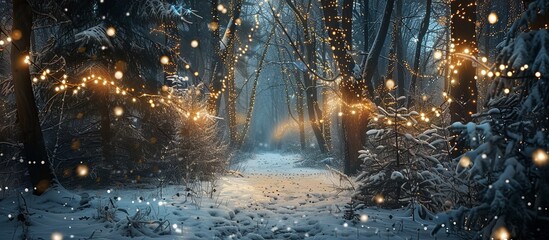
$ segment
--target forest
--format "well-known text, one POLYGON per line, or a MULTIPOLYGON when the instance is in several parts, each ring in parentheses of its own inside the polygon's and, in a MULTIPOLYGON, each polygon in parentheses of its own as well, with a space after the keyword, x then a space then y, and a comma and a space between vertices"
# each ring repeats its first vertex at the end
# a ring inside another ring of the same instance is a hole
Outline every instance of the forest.
POLYGON ((106 0, 0 0, 0 239, 343 239, 547 239, 549 230, 549 0, 106 0))

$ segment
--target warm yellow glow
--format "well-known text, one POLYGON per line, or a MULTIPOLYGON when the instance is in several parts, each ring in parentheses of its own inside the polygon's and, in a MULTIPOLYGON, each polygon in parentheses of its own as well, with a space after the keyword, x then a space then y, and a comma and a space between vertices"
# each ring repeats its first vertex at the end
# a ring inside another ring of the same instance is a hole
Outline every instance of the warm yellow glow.
POLYGON ((169 63, 170 61, 169 57, 165 56, 163 56, 160 58, 160 62, 165 65, 169 63))
POLYGON ((395 87, 395 83, 394 80, 390 79, 389 79, 387 80, 386 81, 386 87, 390 90, 391 90, 395 87))
POLYGON ((434 58, 437 59, 437 60, 442 58, 442 52, 440 50, 436 50, 434 53, 434 58))
POLYGON ((546 151, 542 149, 537 149, 537 150, 533 152, 532 157, 533 160, 535 165, 539 167, 542 167, 546 165, 549 161, 549 157, 546 151))
POLYGON ((199 44, 200 43, 196 40, 192 40, 191 43, 191 47, 193 48, 197 48, 199 44))
POLYGON ((58 232, 55 232, 51 234, 51 240, 63 240, 63 234, 62 234, 58 232))
POLYGON ((111 37, 115 36, 116 32, 115 28, 111 27, 110 27, 106 30, 106 34, 111 37))
POLYGON ((124 109, 122 107, 118 106, 116 107, 115 107, 113 111, 114 111, 115 116, 122 116, 124 113, 124 109))
POLYGON ((504 70, 505 69, 505 65, 501 64, 500 63, 499 68, 500 70, 504 70))
POLYGON ((383 196, 384 195, 379 194, 374 197, 374 201, 378 204, 380 204, 384 203, 384 199, 385 200, 383 196))
POLYGON ((470 166, 471 164, 472 163, 470 158, 466 156, 464 156, 460 158, 459 165, 464 168, 466 168, 470 166))
POLYGON ((122 79, 123 75, 124 74, 120 71, 116 71, 114 75, 115 78, 118 79, 122 79))
POLYGON ((511 91, 507 88, 505 88, 504 91, 505 94, 509 94, 510 92, 511 91))
POLYGON ((491 12, 488 17, 488 21, 490 24, 494 24, 498 22, 498 17, 496 13, 495 12, 491 12))
POLYGON ((504 227, 500 227, 492 233, 492 238, 496 240, 506 240, 511 238, 509 231, 504 227))
POLYGON ((81 164, 77 166, 76 171, 77 175, 81 177, 84 177, 88 176, 89 172, 89 169, 87 165, 81 164))

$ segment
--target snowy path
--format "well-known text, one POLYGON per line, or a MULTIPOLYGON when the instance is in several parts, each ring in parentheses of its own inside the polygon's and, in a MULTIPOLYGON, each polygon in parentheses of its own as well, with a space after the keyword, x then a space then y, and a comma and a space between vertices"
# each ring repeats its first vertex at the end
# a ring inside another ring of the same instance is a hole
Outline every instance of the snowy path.
MULTIPOLYGON (((162 189, 162 197, 159 189, 117 189, 69 191, 50 191, 43 197, 37 198, 28 193, 23 193, 29 208, 31 225, 27 229, 31 238, 53 239, 54 234, 64 237, 56 239, 128 239, 132 236, 147 240, 153 235, 158 239, 369 239, 435 239, 428 235, 434 226, 432 222, 413 222, 404 210, 385 210, 374 208, 366 209, 359 213, 367 217, 368 221, 355 223, 347 221, 342 218, 344 206, 350 199, 349 193, 335 194, 334 183, 340 181, 333 178, 327 170, 296 167, 296 163, 301 157, 297 155, 282 155, 275 153, 261 153, 243 163, 242 176, 225 176, 219 180, 211 197, 204 193, 197 197, 185 197, 189 193, 184 186, 170 186, 162 189), (157 226, 154 220, 169 221, 168 235, 161 235, 153 231, 157 226), (115 204, 114 219, 98 218, 98 209, 112 208, 111 201, 115 204), (140 227, 129 224, 127 220, 147 210, 152 211, 143 218, 140 227), (85 193, 92 197, 88 206, 80 207, 80 195, 85 193)), ((12 236, 21 236, 22 224, 15 219, 10 220, 7 216, 17 216, 17 197, 13 197, 0 200, 0 224, 0 239, 12 239, 12 236)), ((438 239, 448 239, 445 235, 438 239)))

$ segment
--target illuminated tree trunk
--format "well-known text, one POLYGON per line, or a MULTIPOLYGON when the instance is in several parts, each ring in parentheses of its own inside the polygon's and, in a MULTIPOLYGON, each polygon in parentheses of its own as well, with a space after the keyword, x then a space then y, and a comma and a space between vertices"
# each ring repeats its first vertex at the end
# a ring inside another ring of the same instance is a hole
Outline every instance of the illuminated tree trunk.
POLYGON ((414 67, 412 74, 412 77, 410 82, 409 91, 410 96, 407 103, 408 107, 412 105, 414 100, 412 96, 416 96, 416 87, 417 83, 416 83, 418 76, 420 67, 421 51, 424 39, 426 34, 429 27, 429 24, 431 12, 432 0, 426 0, 426 12, 421 25, 418 35, 415 52, 413 65, 414 67))
MULTIPOLYGON (((307 109, 310 124, 318 144, 319 150, 323 153, 329 152, 323 130, 323 126, 320 120, 324 118, 318 102, 318 95, 316 82, 306 71, 302 75, 305 89, 307 109)), ((295 5, 289 0, 285 0, 289 7, 293 10, 296 17, 300 22, 302 24, 304 36, 304 41, 302 41, 300 46, 302 52, 305 52, 305 58, 307 62, 303 63, 308 65, 310 69, 317 70, 316 53, 316 48, 317 44, 316 39, 310 29, 308 20, 301 11, 297 9, 295 5)))
POLYGON ((242 0, 235 0, 234 3, 233 15, 221 41, 223 46, 222 53, 222 59, 224 62, 226 73, 224 81, 225 81, 227 88, 226 99, 228 119, 229 136, 231 145, 237 144, 238 138, 236 116, 237 112, 236 108, 237 96, 235 78, 234 46, 234 38, 236 37, 235 30, 236 32, 237 21, 240 17, 242 4, 242 0))
POLYGON ((330 151, 333 147, 332 148, 331 123, 332 123, 330 114, 328 114, 329 112, 329 104, 328 99, 331 91, 326 88, 323 88, 322 90, 323 110, 324 112, 322 120, 324 121, 322 122, 323 128, 323 135, 324 137, 327 150, 330 151))
POLYGON ((258 84, 260 75, 263 69, 264 61, 267 55, 271 40, 274 34, 276 29, 276 25, 273 25, 272 29, 265 44, 264 49, 259 60, 257 68, 255 72, 255 76, 253 85, 246 117, 244 125, 241 134, 238 136, 237 149, 241 149, 246 137, 248 130, 250 126, 256 97, 257 89, 258 84))
MULTIPOLYGON (((451 122, 468 122, 472 121, 471 115, 477 111, 477 98, 478 92, 475 79, 476 69, 470 59, 461 57, 453 54, 451 64, 456 67, 450 73, 450 108, 451 122)), ((451 5, 452 16, 451 23, 451 38, 454 45, 453 52, 460 54, 477 54, 476 37, 476 5, 475 0, 452 0, 451 5)), ((452 153, 453 156, 459 156, 462 151, 465 147, 465 142, 458 140, 452 153)))
MULTIPOLYGON (((362 149, 363 137, 369 116, 369 110, 364 108, 368 98, 363 94, 367 88, 364 79, 360 80, 355 80, 353 70, 356 65, 349 51, 353 42, 346 42, 350 39, 345 37, 345 33, 349 33, 349 30, 343 30, 340 21, 347 28, 352 27, 352 18, 339 20, 341 18, 338 14, 338 0, 321 0, 324 22, 328 35, 333 54, 335 60, 342 79, 340 83, 340 90, 342 98, 342 118, 344 153, 344 172, 347 174, 355 174, 358 170, 360 166, 358 155, 358 151, 362 149)), ((341 16, 351 16, 350 11, 352 12, 352 1, 345 1, 345 4, 351 4, 343 8, 347 11, 341 16)))
POLYGON ((223 87, 222 82, 223 78, 222 75, 223 69, 223 65, 221 57, 220 44, 220 33, 219 16, 217 8, 219 4, 219 0, 211 0, 211 21, 209 24, 209 28, 211 32, 212 40, 213 58, 211 66, 211 72, 209 88, 210 92, 208 103, 209 110, 212 115, 217 115, 219 111, 222 89, 223 87))
POLYGON ((25 57, 29 55, 29 51, 31 43, 32 24, 33 20, 31 7, 26 0, 14 0, 12 4, 13 10, 13 23, 12 27, 13 43, 11 50, 11 66, 17 109, 17 120, 20 130, 23 143, 23 154, 25 158, 31 182, 34 188, 33 194, 40 195, 45 191, 53 184, 55 179, 47 153, 38 116, 38 110, 35 101, 29 68, 28 64, 24 63, 25 57))

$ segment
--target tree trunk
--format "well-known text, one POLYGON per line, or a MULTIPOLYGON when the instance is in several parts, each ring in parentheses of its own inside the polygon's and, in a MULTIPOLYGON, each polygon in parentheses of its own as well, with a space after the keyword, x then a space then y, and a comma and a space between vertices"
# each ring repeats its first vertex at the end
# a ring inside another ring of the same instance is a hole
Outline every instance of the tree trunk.
MULTIPOLYGON (((477 100, 478 92, 475 79, 476 69, 470 59, 465 58, 461 58, 454 56, 452 59, 452 63, 455 67, 451 74, 450 93, 449 95, 451 100, 449 108, 452 122, 462 122, 464 123, 472 121, 471 115, 477 111, 477 100)), ((456 0, 451 3, 452 18, 451 21, 451 38, 453 41, 455 53, 465 54, 469 53, 473 55, 477 53, 476 40, 476 7, 475 0, 456 0)), ((452 155, 456 157, 459 156, 466 146, 464 141, 458 141, 453 144, 457 146, 452 150, 452 155)))
MULTIPOLYGON (((305 91, 308 115, 310 124, 318 144, 319 150, 323 153, 329 152, 324 135, 322 123, 320 121, 323 117, 318 102, 318 94, 315 81, 306 71, 302 74, 305 91)), ((306 62, 304 64, 308 65, 310 69, 317 70, 316 55, 316 46, 317 44, 316 39, 309 28, 309 20, 303 16, 303 13, 299 11, 292 1, 286 0, 286 2, 290 8, 294 11, 295 16, 299 21, 302 24, 304 36, 304 42, 299 38, 297 39, 301 42, 300 46, 302 52, 305 52, 305 58, 306 62)), ((309 9, 309 6, 305 7, 309 9)))
MULTIPOLYGON (((363 14, 363 36, 364 38, 363 51, 366 52, 369 50, 369 34, 369 1, 371 0, 363 0, 363 10, 362 8, 363 14)), ((364 58, 364 62, 366 59, 366 55, 364 58)))
POLYGON ((30 74, 29 65, 23 62, 28 55, 31 43, 32 24, 33 20, 32 11, 30 6, 26 0, 13 0, 13 25, 12 25, 13 43, 11 50, 11 66, 17 109, 17 119, 20 128, 23 145, 23 151, 33 188, 33 194, 40 195, 44 192, 53 184, 55 179, 47 153, 38 116, 38 110, 35 101, 30 74))
MULTIPOLYGON (((337 6, 337 0, 321 0, 325 26, 329 36, 329 42, 332 48, 333 56, 342 79, 340 83, 340 90, 343 102, 342 105, 342 121, 344 149, 344 172, 347 174, 355 174, 358 170, 360 166, 358 155, 358 151, 362 149, 363 136, 369 116, 369 109, 367 109, 367 99, 364 93, 367 88, 363 78, 361 81, 355 81, 354 74, 355 63, 348 49, 352 42, 346 42, 350 39, 345 38, 345 32, 350 32, 347 30, 343 30, 340 24, 337 6)), ((352 27, 352 18, 350 19, 340 19, 344 23, 345 27, 352 27)), ((344 9, 351 12, 353 7, 349 7, 344 9)), ((347 11, 342 16, 351 16, 347 11)))
POLYGON ((395 41, 396 47, 396 57, 397 79, 398 79, 397 84, 399 86, 397 89, 397 96, 403 96, 406 94, 405 87, 405 71, 403 66, 403 62, 405 61, 403 46, 402 31, 400 30, 402 25, 402 0, 397 0, 396 5, 396 16, 395 18, 397 31, 396 42, 395 41))
POLYGON ((418 38, 416 46, 413 65, 414 67, 410 84, 409 88, 409 92, 410 96, 408 99, 407 105, 408 109, 412 105, 414 100, 411 96, 416 96, 416 83, 419 72, 421 55, 421 51, 423 43, 424 38, 427 32, 429 25, 431 10, 432 0, 426 0, 426 13, 423 20, 421 24, 420 30, 418 34, 418 38))
POLYGON ((221 95, 223 86, 222 81, 223 64, 220 55, 220 33, 219 16, 217 8, 219 4, 219 0, 211 0, 211 21, 209 24, 209 28, 211 32, 212 40, 213 58, 211 66, 211 72, 209 88, 210 93, 208 103, 209 110, 212 115, 216 115, 219 113, 219 109, 221 100, 220 94, 221 95))
POLYGON ((233 15, 226 30, 222 40, 223 47, 223 51, 222 59, 224 59, 227 73, 225 80, 227 84, 227 99, 226 103, 227 105, 228 123, 230 143, 233 146, 238 143, 237 122, 236 116, 237 112, 236 106, 237 102, 237 97, 235 77, 234 47, 234 42, 236 27, 236 22, 240 17, 242 4, 242 0, 235 0, 233 12, 233 15))
POLYGON ((367 59, 363 68, 362 77, 365 82, 371 84, 368 87, 368 92, 371 98, 375 96, 374 92, 375 88, 372 79, 376 70, 380 54, 386 39, 387 34, 389 27, 392 12, 395 0, 388 0, 385 7, 381 25, 379 29, 373 44, 369 52, 367 59))
POLYGON ((304 90, 302 84, 298 82, 300 82, 300 75, 298 72, 294 72, 294 75, 296 79, 296 110, 298 117, 299 134, 300 144, 301 150, 305 150, 306 146, 304 122, 304 95, 303 97, 304 90))
POLYGON ((95 93, 98 105, 98 109, 100 116, 100 129, 102 152, 102 160, 108 165, 112 165, 116 166, 114 159, 114 150, 112 142, 111 124, 110 115, 109 100, 109 96, 108 89, 98 89, 95 93))

